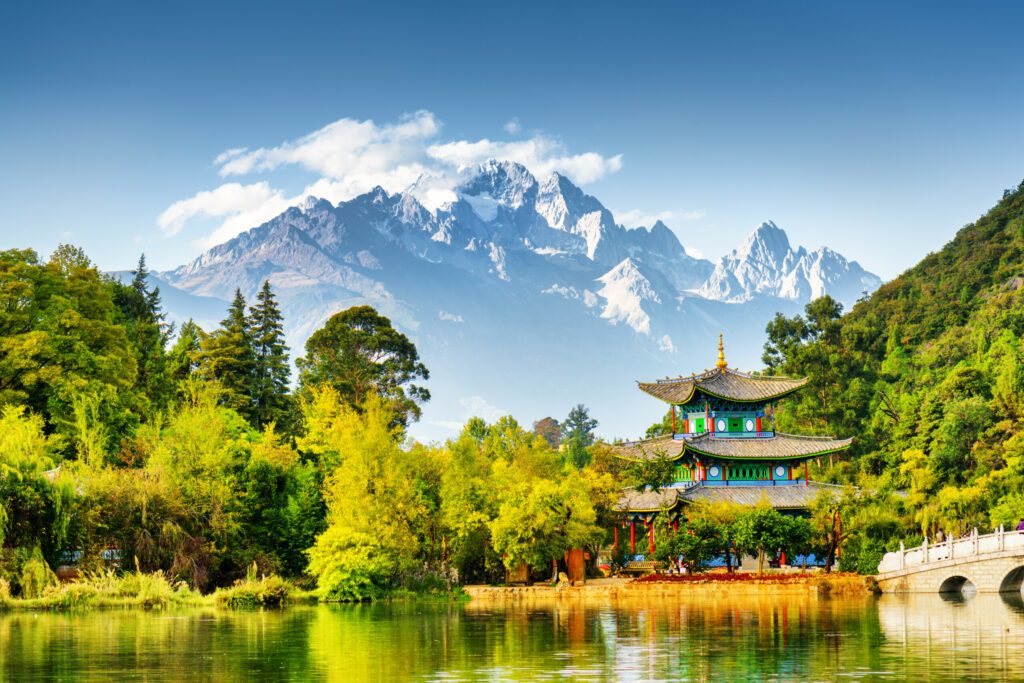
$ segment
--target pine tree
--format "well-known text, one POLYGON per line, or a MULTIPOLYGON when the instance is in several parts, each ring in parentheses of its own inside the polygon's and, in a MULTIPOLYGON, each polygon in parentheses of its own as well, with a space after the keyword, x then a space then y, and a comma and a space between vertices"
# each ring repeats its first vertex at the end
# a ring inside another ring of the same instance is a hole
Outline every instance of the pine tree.
POLYGON ((253 417, 253 397, 255 370, 255 358, 251 331, 246 313, 246 300, 237 288, 226 318, 221 323, 221 327, 208 336, 202 343, 199 366, 200 375, 206 379, 218 381, 225 392, 225 403, 251 421, 253 417))
POLYGON ((594 442, 595 438, 594 431, 598 424, 597 420, 590 417, 589 411, 582 403, 572 409, 562 425, 562 438, 567 447, 567 459, 580 470, 591 461, 591 454, 589 448, 594 442))
POLYGON ((126 331, 134 352, 138 369, 136 384, 137 393, 141 395, 142 413, 150 416, 163 409, 172 395, 167 376, 167 362, 166 347, 174 328, 166 322, 166 315, 162 310, 159 288, 150 289, 147 281, 149 274, 144 253, 141 254, 136 269, 132 271, 133 279, 128 286, 119 285, 116 300, 125 320, 126 331))
POLYGON ((255 423, 261 427, 274 421, 281 427, 287 420, 290 406, 288 387, 290 375, 288 348, 284 342, 283 318, 268 281, 264 281, 263 285, 257 296, 257 304, 250 309, 249 323, 252 336, 255 363, 253 397, 253 415, 255 423))
POLYGON ((167 355, 167 375, 171 383, 175 386, 191 377, 198 368, 202 340, 207 336, 199 326, 190 319, 181 326, 177 340, 167 355))

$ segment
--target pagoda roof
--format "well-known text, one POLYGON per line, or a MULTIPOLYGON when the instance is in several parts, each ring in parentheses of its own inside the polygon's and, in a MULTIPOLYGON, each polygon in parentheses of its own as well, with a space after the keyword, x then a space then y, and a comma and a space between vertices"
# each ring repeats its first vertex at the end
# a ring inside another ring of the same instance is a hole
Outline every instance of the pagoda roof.
POLYGON ((838 494, 843 487, 815 482, 808 482, 807 485, 763 486, 708 486, 701 484, 688 489, 680 497, 689 502, 699 504, 711 504, 723 501, 748 506, 754 506, 765 500, 775 509, 808 509, 823 490, 838 494))
POLYGON ((681 491, 677 488, 666 487, 655 491, 648 489, 643 490, 633 489, 624 490, 617 507, 621 511, 644 512, 660 512, 672 509, 676 504, 680 496, 681 491))
POLYGON ((847 449, 852 443, 852 438, 838 440, 830 437, 793 435, 777 432, 770 438, 739 438, 717 437, 708 432, 684 441, 686 450, 695 454, 727 459, 784 459, 813 457, 847 449))
POLYGON ((671 404, 685 404, 693 398, 698 389, 706 394, 720 399, 739 402, 759 402, 783 397, 798 390, 807 384, 808 378, 794 378, 775 376, 754 376, 725 367, 716 368, 688 377, 668 378, 651 382, 638 382, 639 388, 649 395, 671 404))
POLYGON ((645 440, 628 442, 611 445, 610 448, 617 457, 633 460, 653 460, 663 456, 673 460, 678 458, 684 453, 686 446, 686 441, 682 439, 676 439, 671 435, 665 435, 645 440))
POLYGON ((808 509, 823 490, 837 496, 843 487, 808 481, 807 485, 799 484, 779 486, 765 485, 752 485, 733 486, 696 484, 685 488, 663 488, 658 491, 629 489, 624 491, 616 508, 624 512, 663 512, 671 509, 679 503, 698 504, 710 504, 725 502, 748 506, 753 506, 765 501, 775 509, 808 509))
POLYGON ((693 454, 725 459, 786 459, 814 457, 846 449, 851 445, 852 439, 837 440, 830 437, 793 435, 777 432, 771 437, 734 437, 714 436, 711 432, 683 439, 676 439, 671 434, 646 440, 623 443, 611 446, 614 454, 621 458, 635 460, 652 460, 662 457, 674 460, 689 452, 693 454))

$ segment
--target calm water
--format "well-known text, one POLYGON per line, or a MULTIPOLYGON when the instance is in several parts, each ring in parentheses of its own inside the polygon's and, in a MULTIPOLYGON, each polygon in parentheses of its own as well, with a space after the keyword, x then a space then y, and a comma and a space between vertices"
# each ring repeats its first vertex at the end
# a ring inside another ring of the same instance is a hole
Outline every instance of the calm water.
POLYGON ((0 614, 0 679, 7 681, 184 681, 397 681, 658 680, 725 681, 1024 680, 1024 602, 980 595, 959 603, 928 596, 814 600, 809 597, 690 600, 614 607, 546 606, 499 609, 472 606, 366 606, 297 608, 285 611, 230 613, 217 611, 159 612, 114 611, 77 614, 0 614))

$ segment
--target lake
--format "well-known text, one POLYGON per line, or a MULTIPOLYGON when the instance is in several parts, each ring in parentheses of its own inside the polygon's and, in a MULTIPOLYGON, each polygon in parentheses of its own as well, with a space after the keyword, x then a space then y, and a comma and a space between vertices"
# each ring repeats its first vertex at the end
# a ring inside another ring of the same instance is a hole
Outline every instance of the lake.
POLYGON ((5 681, 440 681, 657 680, 726 681, 1024 680, 1024 601, 981 594, 965 600, 948 600, 936 595, 843 598, 788 596, 733 599, 721 596, 612 605, 542 604, 511 606, 411 604, 297 607, 280 611, 231 612, 211 609, 180 611, 120 611, 0 614, 0 678, 5 681))

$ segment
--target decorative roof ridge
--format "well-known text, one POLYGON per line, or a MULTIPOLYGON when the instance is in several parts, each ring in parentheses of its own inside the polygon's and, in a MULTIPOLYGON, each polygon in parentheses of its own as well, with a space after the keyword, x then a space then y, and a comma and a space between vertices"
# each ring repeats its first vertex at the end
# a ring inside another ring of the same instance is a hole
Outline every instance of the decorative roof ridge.
POLYGON ((723 369, 712 368, 705 370, 698 374, 694 373, 689 376, 681 375, 674 377, 667 377, 651 381, 636 380, 636 384, 667 384, 686 381, 706 381, 720 375, 729 374, 756 381, 807 381, 808 377, 795 377, 780 375, 759 375, 730 368, 723 369))
POLYGON ((608 445, 613 447, 634 446, 659 442, 664 441, 675 441, 674 435, 670 434, 664 434, 654 437, 648 438, 609 444, 608 445))
POLYGON ((853 437, 849 437, 845 439, 840 439, 832 435, 799 435, 775 431, 772 438, 781 437, 803 440, 830 440, 838 442, 851 442, 852 444, 853 437))

